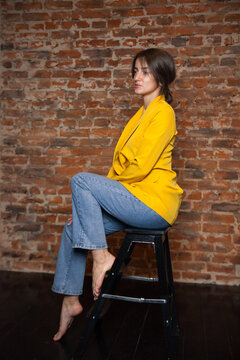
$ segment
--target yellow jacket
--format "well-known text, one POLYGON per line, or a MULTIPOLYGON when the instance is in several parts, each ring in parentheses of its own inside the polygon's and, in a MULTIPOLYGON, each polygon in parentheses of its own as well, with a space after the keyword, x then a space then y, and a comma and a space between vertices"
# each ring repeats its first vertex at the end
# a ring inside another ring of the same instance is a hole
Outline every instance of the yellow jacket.
POLYGON ((154 99, 143 113, 143 106, 138 111, 127 124, 117 144, 114 154, 112 167, 109 172, 108 177, 120 182, 135 196, 165 219, 168 223, 172 225, 176 219, 180 205, 183 191, 176 183, 176 173, 171 169, 172 153, 175 137, 177 133, 176 129, 175 116, 173 109, 165 100, 164 94, 154 99))

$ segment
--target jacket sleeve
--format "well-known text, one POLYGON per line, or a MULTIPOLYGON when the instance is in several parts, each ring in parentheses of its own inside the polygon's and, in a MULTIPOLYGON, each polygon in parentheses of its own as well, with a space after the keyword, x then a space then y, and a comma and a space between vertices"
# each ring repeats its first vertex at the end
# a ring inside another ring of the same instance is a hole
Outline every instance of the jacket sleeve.
MULTIPOLYGON (((159 158, 164 150, 168 145, 176 133, 175 120, 175 116, 173 110, 169 111, 162 111, 158 112, 148 125, 143 136, 141 140, 139 138, 139 144, 136 150, 132 159, 126 159, 127 166, 124 168, 122 168, 122 172, 115 174, 114 179, 119 181, 132 182, 139 182, 150 173, 159 158)), ((132 135, 135 136, 136 134, 132 135)))

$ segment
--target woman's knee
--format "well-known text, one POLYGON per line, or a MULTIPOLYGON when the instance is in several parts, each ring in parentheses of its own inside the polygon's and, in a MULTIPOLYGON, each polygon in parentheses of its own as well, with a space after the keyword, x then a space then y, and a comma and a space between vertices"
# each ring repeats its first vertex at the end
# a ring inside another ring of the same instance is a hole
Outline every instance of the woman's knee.
POLYGON ((81 186, 81 184, 84 184, 86 178, 88 174, 89 173, 82 172, 77 174, 76 174, 72 177, 71 182, 71 184, 72 190, 76 185, 81 186))

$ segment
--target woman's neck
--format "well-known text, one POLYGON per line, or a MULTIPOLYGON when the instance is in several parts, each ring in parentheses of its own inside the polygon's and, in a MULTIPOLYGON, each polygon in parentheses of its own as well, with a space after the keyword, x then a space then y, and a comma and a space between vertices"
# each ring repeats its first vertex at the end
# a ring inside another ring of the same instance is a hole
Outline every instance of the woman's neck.
POLYGON ((158 92, 149 94, 144 96, 143 98, 144 106, 144 110, 142 111, 145 111, 149 105, 155 98, 159 96, 159 90, 158 92))

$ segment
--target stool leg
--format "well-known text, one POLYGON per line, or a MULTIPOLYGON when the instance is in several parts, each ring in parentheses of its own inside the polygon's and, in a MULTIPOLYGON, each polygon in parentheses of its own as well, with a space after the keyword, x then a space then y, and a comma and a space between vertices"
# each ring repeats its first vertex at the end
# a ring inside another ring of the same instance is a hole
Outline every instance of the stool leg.
POLYGON ((171 262, 170 251, 169 246, 168 235, 166 232, 165 236, 164 245, 166 260, 167 272, 168 276, 168 280, 170 292, 172 292, 174 290, 173 279, 172 269, 171 262))
POLYGON ((154 239, 155 250, 157 265, 158 276, 158 280, 160 287, 160 295, 164 297, 165 296, 169 296, 168 280, 168 276, 166 264, 166 259, 164 249, 164 240, 163 235, 161 236, 155 236, 154 239))
POLYGON ((166 235, 163 237, 155 237, 154 241, 155 247, 157 264, 159 284, 160 286, 160 295, 164 297, 167 300, 165 304, 162 304, 162 311, 166 348, 169 360, 173 360, 176 359, 177 351, 177 346, 178 342, 176 336, 173 326, 173 318, 175 315, 172 307, 176 308, 173 289, 173 282, 171 265, 170 254, 168 245, 168 241, 166 235))
POLYGON ((167 264, 168 278, 170 291, 172 295, 172 300, 171 304, 172 310, 171 308, 172 318, 172 334, 175 336, 179 336, 180 334, 180 332, 178 320, 178 315, 177 310, 175 293, 174 286, 173 276, 172 272, 171 259, 169 245, 168 236, 166 232, 165 244, 166 258, 167 264))
POLYGON ((111 269, 109 272, 110 273, 114 276, 117 276, 120 272, 122 264, 125 263, 126 266, 129 263, 131 254, 135 245, 134 241, 133 243, 133 237, 128 234, 126 234, 125 238, 124 238, 121 246, 119 250, 115 260, 111 269))
POLYGON ((80 360, 84 354, 86 350, 86 347, 91 336, 94 330, 98 320, 98 317, 105 302, 105 299, 99 296, 99 297, 95 304, 93 308, 93 310, 90 316, 83 334, 79 342, 76 350, 72 359, 73 360, 80 360))
POLYGON ((86 350, 87 344, 95 328, 101 314, 104 305, 107 299, 102 296, 102 294, 107 293, 113 293, 119 280, 120 280, 122 274, 120 272, 122 264, 129 261, 129 258, 133 249, 134 245, 130 236, 127 234, 125 237, 118 253, 112 267, 109 271, 106 278, 104 280, 102 285, 101 292, 93 307, 91 314, 89 316, 86 327, 81 338, 79 342, 75 353, 72 360, 77 360, 81 359, 86 350))

